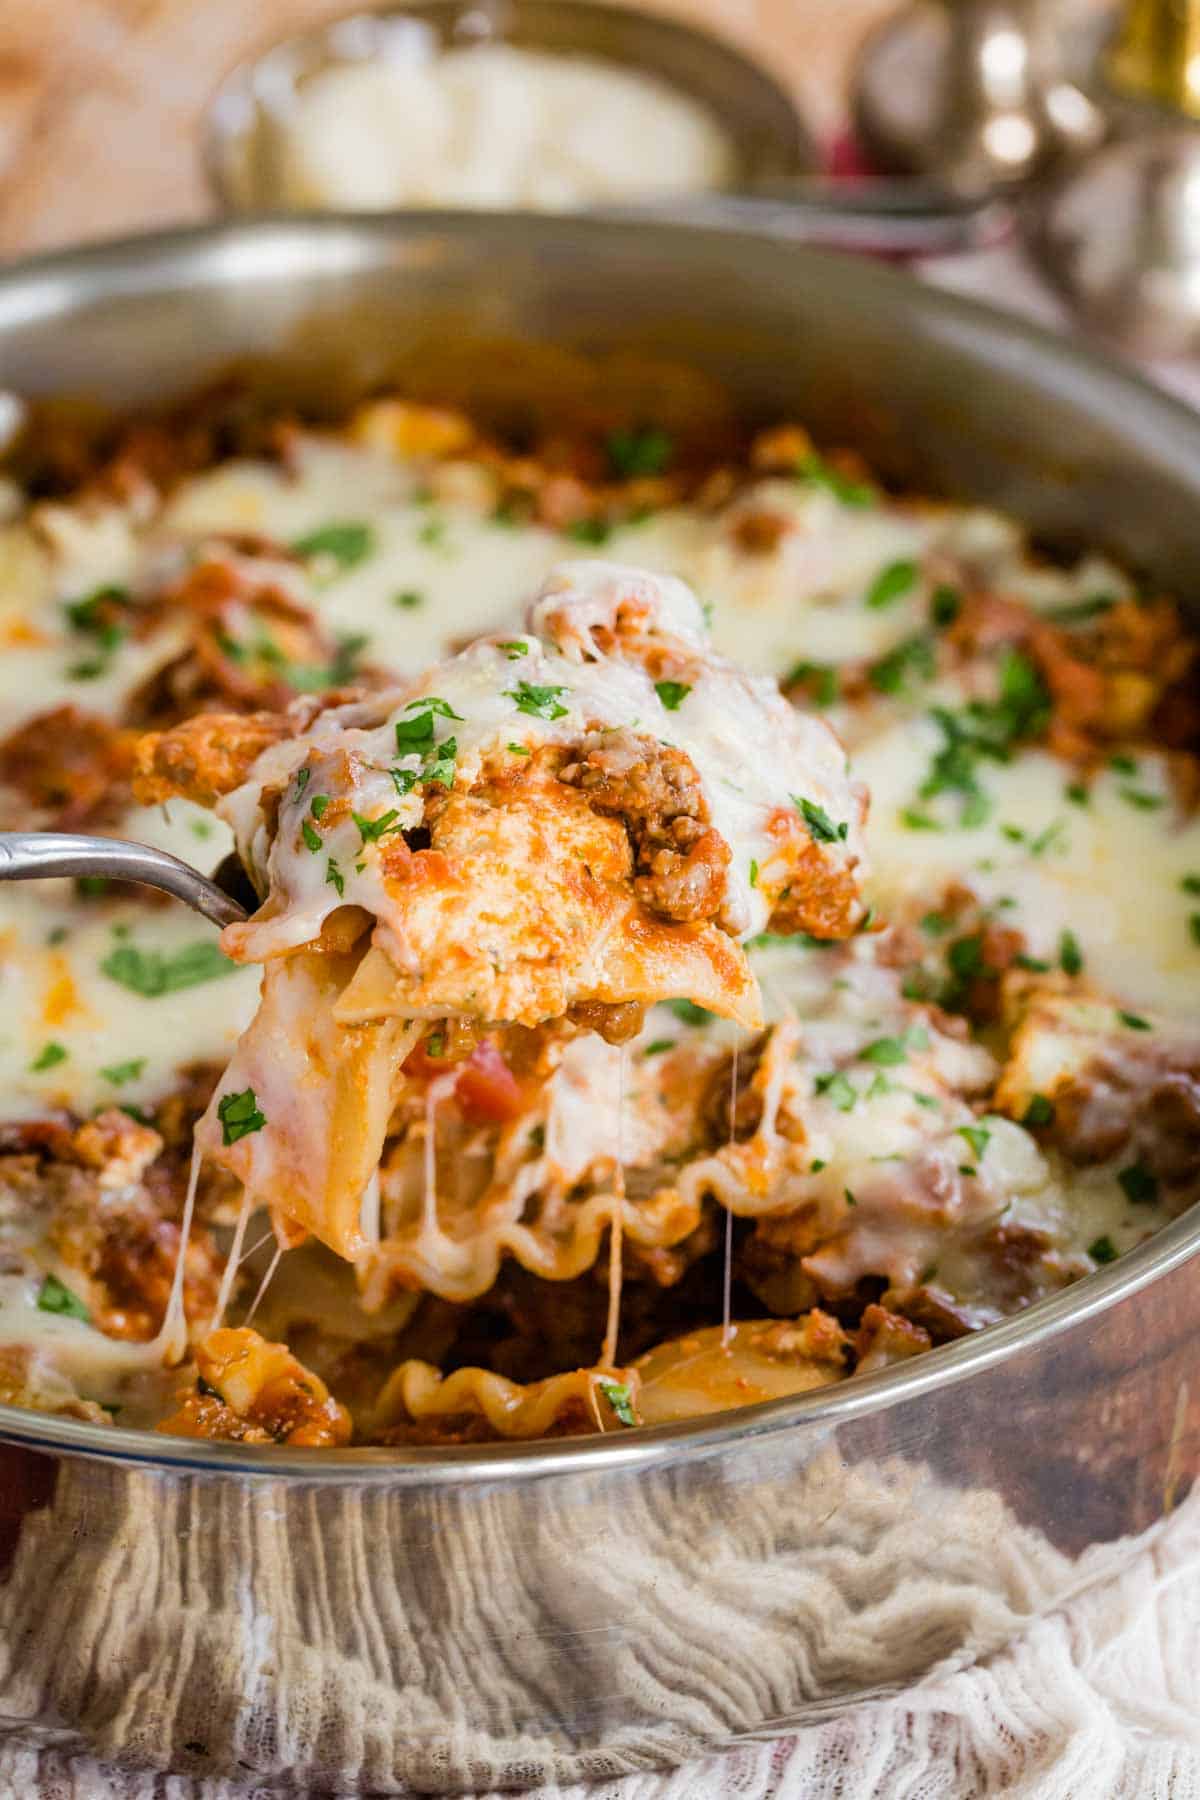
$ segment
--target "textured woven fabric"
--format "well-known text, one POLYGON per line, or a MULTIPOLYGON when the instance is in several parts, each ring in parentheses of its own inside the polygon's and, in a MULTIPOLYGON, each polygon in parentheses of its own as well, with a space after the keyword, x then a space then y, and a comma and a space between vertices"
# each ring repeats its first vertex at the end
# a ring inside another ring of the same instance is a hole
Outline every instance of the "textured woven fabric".
MULTIPOLYGON (((1200 1495, 1194 1495, 1159 1535, 1118 1577, 1088 1590, 1062 1611, 1035 1624, 1017 1644, 986 1662, 928 1683, 897 1701, 874 1705, 776 1743, 750 1746, 670 1774, 637 1776, 593 1786, 540 1790, 539 1800, 702 1800, 965 1800, 997 1794, 1021 1800, 1200 1800, 1200 1495)), ((278 1788, 106 1772, 97 1764, 60 1751, 0 1750, 0 1796, 10 1800, 270 1800, 282 1793, 278 1788)))

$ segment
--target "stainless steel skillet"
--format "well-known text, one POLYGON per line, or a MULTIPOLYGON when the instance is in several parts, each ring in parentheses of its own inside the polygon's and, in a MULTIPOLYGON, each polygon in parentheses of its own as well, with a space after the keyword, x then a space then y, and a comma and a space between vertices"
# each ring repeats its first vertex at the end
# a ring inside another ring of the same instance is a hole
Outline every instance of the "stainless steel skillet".
MULTIPOLYGON (((984 1334, 837 1391, 635 1436, 543 1445, 329 1455, 188 1443, 0 1408, 0 1708, 10 1731, 164 1769, 364 1792, 438 1791, 632 1772, 830 1713, 992 1650, 1087 1582, 1105 1579, 1188 1498, 1200 1461, 1200 1393, 1193 1326, 1200 1306, 1200 1222, 1189 1216, 1110 1269, 984 1334)), ((1118 368, 1008 319, 870 266, 741 236, 585 221, 422 217, 262 223, 92 249, 0 275, 0 375, 27 395, 85 390, 113 404, 157 401, 248 354, 276 391, 334 404, 396 372, 426 392, 451 388, 502 418, 529 404, 607 403, 613 395, 720 416, 725 393, 747 420, 800 415, 830 442, 856 441, 891 478, 985 500, 1025 517, 1052 542, 1110 548, 1177 593, 1200 591, 1200 421, 1118 368)))

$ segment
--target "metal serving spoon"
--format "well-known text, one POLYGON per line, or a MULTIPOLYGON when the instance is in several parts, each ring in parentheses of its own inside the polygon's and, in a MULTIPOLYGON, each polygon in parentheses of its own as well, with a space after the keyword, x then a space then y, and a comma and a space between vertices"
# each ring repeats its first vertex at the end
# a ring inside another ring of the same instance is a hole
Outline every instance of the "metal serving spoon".
POLYGON ((257 906, 241 863, 234 854, 225 858, 210 879, 169 853, 136 842, 95 836, 52 832, 0 833, 0 881, 71 877, 101 877, 153 887, 174 896, 220 927, 248 917, 247 899, 257 906))

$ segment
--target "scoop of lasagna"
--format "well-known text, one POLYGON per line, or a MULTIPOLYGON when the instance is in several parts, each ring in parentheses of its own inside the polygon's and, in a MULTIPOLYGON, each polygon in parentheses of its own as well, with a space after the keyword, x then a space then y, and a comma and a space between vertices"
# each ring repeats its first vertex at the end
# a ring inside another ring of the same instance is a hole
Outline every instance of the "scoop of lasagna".
POLYGON ((197 1142, 268 1205, 284 1242, 312 1231, 345 1257, 357 1257, 374 1239, 370 1190, 393 1109, 413 1057, 422 1070, 499 1028, 501 1057, 513 1033, 596 1031, 615 1043, 638 1032, 646 1005, 683 998, 746 1027, 761 1024, 761 999, 743 945, 763 930, 845 939, 863 925, 861 828, 867 803, 829 726, 788 706, 771 680, 752 677, 710 649, 699 604, 682 582, 600 563, 563 565, 548 578, 519 636, 482 638, 407 687, 298 703, 281 715, 202 715, 140 744, 138 796, 148 802, 179 794, 215 807, 234 829, 241 858, 264 900, 252 919, 226 929, 223 948, 235 961, 265 964, 262 1003, 202 1121, 197 1142))

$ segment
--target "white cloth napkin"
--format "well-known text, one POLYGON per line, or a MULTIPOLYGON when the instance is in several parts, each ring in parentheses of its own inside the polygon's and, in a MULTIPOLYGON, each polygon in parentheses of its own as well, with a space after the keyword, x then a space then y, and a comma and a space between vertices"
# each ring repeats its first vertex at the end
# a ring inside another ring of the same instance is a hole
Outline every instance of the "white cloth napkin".
MULTIPOLYGON (((1200 1493, 1195 1493, 1117 1579, 1092 1587, 1061 1611, 1038 1622, 1012 1647, 970 1668, 932 1680, 898 1700, 870 1705, 786 1739, 753 1745, 667 1775, 644 1774, 594 1786, 539 1790, 538 1800, 976 1800, 1000 1795, 1019 1800, 1200 1800, 1200 1493)), ((277 1800, 278 1788, 146 1774, 122 1774, 54 1749, 34 1750, 0 1749, 0 1797, 9 1800, 277 1800)))

